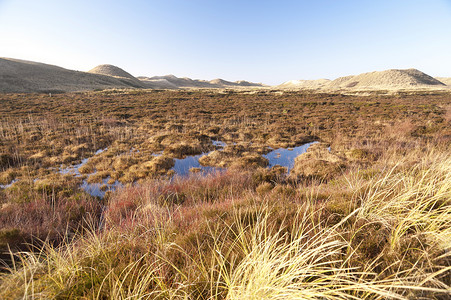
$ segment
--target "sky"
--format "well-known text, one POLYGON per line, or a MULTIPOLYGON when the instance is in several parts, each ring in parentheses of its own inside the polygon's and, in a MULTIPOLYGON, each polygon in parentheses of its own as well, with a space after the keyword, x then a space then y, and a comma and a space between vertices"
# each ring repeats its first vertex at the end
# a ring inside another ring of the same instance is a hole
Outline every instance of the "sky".
POLYGON ((135 76, 151 76, 173 74, 177 76, 208 80, 217 78, 279 84, 288 80, 325 78, 334 79, 341 76, 394 68, 416 68, 432 76, 451 77, 451 0, 273 0, 246 1, 230 0, 140 0, 117 1, 95 0, 0 0, 0 56, 41 62, 81 71, 87 71, 100 64, 112 64, 120 67, 135 76))

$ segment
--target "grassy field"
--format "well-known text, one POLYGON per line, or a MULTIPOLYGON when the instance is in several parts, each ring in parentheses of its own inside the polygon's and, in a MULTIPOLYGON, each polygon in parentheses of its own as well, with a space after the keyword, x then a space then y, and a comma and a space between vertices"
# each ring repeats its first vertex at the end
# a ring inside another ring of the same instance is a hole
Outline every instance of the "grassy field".
POLYGON ((9 186, 0 190, 0 252, 3 266, 0 276, 0 299, 387 299, 450 299, 451 288, 451 94, 443 92, 402 92, 390 95, 375 92, 369 96, 267 91, 250 92, 184 91, 106 91, 98 92, 48 95, 42 94, 0 94, 0 184, 9 186), (314 141, 318 141, 297 158, 291 172, 279 167, 267 168, 268 161, 262 156, 276 148, 292 148, 314 141), (204 175, 194 172, 184 177, 174 176, 174 160, 208 152, 200 161, 202 165, 223 168, 227 171, 204 175), (100 198, 89 195, 79 186, 84 182, 118 182, 121 187, 100 198), (77 175, 60 171, 67 167, 80 164, 77 175), (215 145, 212 141, 223 141, 226 147, 215 145))

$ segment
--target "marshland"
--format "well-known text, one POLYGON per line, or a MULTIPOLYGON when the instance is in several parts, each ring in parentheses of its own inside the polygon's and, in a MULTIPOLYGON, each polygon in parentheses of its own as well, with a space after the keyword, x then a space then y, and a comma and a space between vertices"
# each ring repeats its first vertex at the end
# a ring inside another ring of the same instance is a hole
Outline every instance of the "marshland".
POLYGON ((268 89, 250 92, 231 90, 122 90, 53 94, 0 94, 0 246, 2 265, 0 276, 0 298, 11 299, 299 299, 448 299, 451 295, 451 95, 448 91, 377 92, 358 94, 275 91, 268 89))

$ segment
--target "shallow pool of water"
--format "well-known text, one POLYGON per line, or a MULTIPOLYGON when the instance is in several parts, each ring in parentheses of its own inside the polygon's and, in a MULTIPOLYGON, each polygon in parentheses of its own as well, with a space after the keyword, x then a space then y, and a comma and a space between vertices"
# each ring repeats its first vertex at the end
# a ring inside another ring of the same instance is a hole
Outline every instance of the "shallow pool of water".
POLYGON ((223 168, 206 166, 202 166, 199 162, 199 158, 203 156, 210 154, 208 153, 204 153, 202 154, 191 156, 187 156, 186 158, 180 159, 175 159, 175 164, 173 168, 170 170, 174 170, 178 176, 185 176, 189 174, 191 168, 196 168, 200 169, 200 172, 205 174, 212 173, 226 170, 223 168))
MULTIPOLYGON (((288 172, 294 167, 294 159, 299 155, 306 152, 309 147, 318 142, 313 142, 292 148, 283 148, 275 149, 263 156, 269 160, 268 168, 278 165, 288 168, 288 172)), ((225 168, 206 166, 202 166, 199 162, 199 158, 209 154, 210 152, 197 155, 189 156, 182 159, 174 159, 174 167, 170 169, 175 171, 176 176, 186 176, 190 174, 190 169, 195 168, 199 169, 201 174, 207 174, 225 171, 225 168)), ((108 182, 110 178, 106 178, 100 183, 89 183, 85 179, 80 187, 82 189, 92 196, 103 198, 107 190, 114 190, 124 185, 117 181, 113 184, 109 184, 108 182)), ((80 164, 58 169, 61 174, 72 174, 77 177, 81 176, 77 168, 79 168, 88 162, 89 158, 84 158, 80 164)), ((227 146, 225 142, 217 140, 211 140, 214 146, 223 148, 227 146)), ((108 149, 100 149, 94 154, 97 155, 108 149)), ((1 189, 7 187, 16 182, 14 181, 5 187, 0 185, 1 189)), ((159 156, 163 154, 161 152, 153 154, 153 156, 159 156)), ((97 172, 93 172, 90 176, 97 172)))
POLYGON ((224 142, 219 140, 212 140, 212 144, 215 146, 218 146, 224 148, 228 145, 224 142))
POLYGON ((104 197, 106 192, 109 191, 113 191, 117 189, 118 188, 123 186, 120 182, 116 181, 112 184, 109 184, 110 177, 103 179, 102 183, 88 183, 87 180, 84 180, 80 187, 82 189, 87 193, 91 195, 91 196, 103 198, 104 197), (104 190, 102 186, 106 187, 104 190))
MULTIPOLYGON (((62 174, 72 174, 76 176, 77 177, 81 176, 81 175, 78 170, 81 167, 87 163, 90 158, 84 158, 86 159, 82 159, 81 163, 74 165, 69 166, 65 168, 60 167, 59 171, 58 172, 62 174)), ((100 149, 95 152, 94 156, 99 154, 107 150, 107 148, 103 148, 105 149, 100 149)))
POLYGON ((305 153, 310 146, 319 142, 314 142, 308 143, 297 147, 291 148, 281 148, 273 150, 267 154, 262 156, 269 160, 268 169, 276 165, 279 165, 288 169, 288 173, 294 166, 294 161, 297 156, 303 153, 305 153))
MULTIPOLYGON (((202 166, 199 162, 199 158, 203 156, 207 155, 212 152, 204 153, 201 154, 188 156, 182 159, 174 159, 175 166, 170 169, 175 171, 176 175, 181 176, 186 176, 190 174, 190 169, 194 168, 199 169, 201 174, 206 174, 218 172, 225 171, 225 168, 214 167, 208 166, 202 166)), ((212 145, 223 149, 228 145, 224 142, 219 140, 212 140, 212 145)), ((222 149, 217 149, 220 150, 222 149)))
POLYGON ((15 183, 18 182, 18 179, 13 179, 15 180, 12 180, 9 184, 3 185, 0 184, 0 188, 3 189, 9 188, 11 186, 15 183))

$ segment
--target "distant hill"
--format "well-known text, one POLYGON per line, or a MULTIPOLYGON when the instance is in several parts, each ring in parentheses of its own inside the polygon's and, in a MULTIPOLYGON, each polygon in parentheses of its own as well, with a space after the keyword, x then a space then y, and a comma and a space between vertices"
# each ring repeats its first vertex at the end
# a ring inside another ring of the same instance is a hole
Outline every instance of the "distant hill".
POLYGON ((239 80, 234 82, 235 83, 240 86, 245 87, 250 86, 265 87, 263 86, 267 86, 261 83, 255 83, 244 80, 239 80))
POLYGON ((0 92, 64 92, 114 88, 131 88, 142 87, 135 82, 126 78, 116 78, 109 76, 76 71, 65 69, 57 66, 23 60, 8 58, 0 58, 0 92))
POLYGON ((142 77, 138 77, 140 81, 145 83, 148 87, 155 88, 170 88, 174 89, 183 88, 208 88, 212 86, 206 81, 200 80, 195 80, 188 78, 179 78, 173 75, 166 75, 164 76, 142 77))
POLYGON ((138 77, 137 77, 146 88, 155 89, 178 89, 178 86, 174 84, 166 79, 163 78, 159 79, 153 79, 148 77, 142 76, 138 77))
MULTIPOLYGON (((83 72, 65 69, 57 66, 41 63, 9 58, 0 58, 0 92, 67 92, 119 88, 179 89, 197 89, 201 88, 212 89, 243 89, 269 87, 259 83, 254 83, 242 80, 233 82, 221 79, 207 80, 192 79, 187 77, 181 78, 171 75, 147 77, 135 77, 119 67, 107 64, 100 65, 87 72, 83 72)), ((332 81, 327 79, 309 80, 291 80, 272 88, 281 89, 304 89, 324 91, 349 90, 375 90, 384 89, 388 90, 426 88, 451 88, 451 78, 434 78, 416 69, 392 69, 384 71, 378 71, 342 77, 336 79, 332 81)))
POLYGON ((136 87, 144 87, 144 86, 140 80, 129 73, 118 67, 113 65, 108 64, 104 64, 96 67, 88 71, 88 73, 104 75, 114 77, 120 79, 127 79, 131 81, 129 82, 133 82, 136 87))
POLYGON ((146 77, 142 76, 137 78, 148 87, 153 88, 169 88, 173 89, 184 88, 229 88, 252 87, 262 87, 265 85, 258 83, 253 83, 246 81, 240 81, 232 82, 221 79, 215 79, 210 81, 187 78, 188 77, 180 78, 173 75, 167 75, 163 76, 146 77))
POLYGON ((331 81, 327 79, 309 80, 294 80, 288 81, 276 87, 282 89, 309 89, 325 91, 348 90, 389 90, 412 89, 424 88, 431 89, 437 89, 447 88, 446 83, 451 85, 451 78, 434 78, 416 69, 391 69, 383 71, 377 71, 355 75, 344 76, 331 81))
POLYGON ((110 76, 115 77, 125 78, 132 79, 137 79, 129 73, 118 67, 113 65, 107 64, 102 64, 104 65, 99 65, 96 67, 88 71, 88 73, 98 74, 110 76))
POLYGON ((362 89, 371 88, 409 88, 433 86, 444 86, 445 84, 418 70, 414 69, 390 69, 392 70, 370 72, 354 76, 341 77, 334 80, 327 87, 336 88, 364 88, 362 89))
POLYGON ((74 71, 52 65, 10 58, 0 58, 0 92, 66 92, 118 88, 139 88, 162 89, 199 88, 229 88, 252 87, 260 87, 264 85, 243 81, 231 82, 220 79, 216 79, 211 81, 201 80, 195 80, 188 78, 179 78, 173 75, 146 77, 135 77, 119 67, 107 64, 100 65, 87 72, 74 71))
POLYGON ((316 80, 292 80, 285 82, 278 86, 277 85, 278 88, 287 89, 318 89, 326 87, 331 81, 328 79, 318 79, 316 80))
POLYGON ((451 77, 436 77, 434 78, 445 84, 448 86, 451 86, 451 77))

